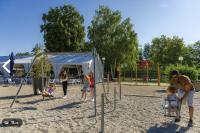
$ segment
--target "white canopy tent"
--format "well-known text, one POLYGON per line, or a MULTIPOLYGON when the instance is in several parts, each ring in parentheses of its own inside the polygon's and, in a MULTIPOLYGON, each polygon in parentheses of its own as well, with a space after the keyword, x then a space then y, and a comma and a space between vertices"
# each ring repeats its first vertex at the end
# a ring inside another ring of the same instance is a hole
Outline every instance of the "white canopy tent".
MULTIPOLYGON (((94 72, 93 61, 93 57, 92 53, 50 53, 46 55, 48 55, 48 59, 49 61, 53 66, 55 77, 55 79, 58 79, 59 77, 60 72, 63 66, 69 65, 67 66, 74 65, 81 66, 84 73, 84 74, 88 74, 91 70, 92 71, 94 72)), ((101 60, 98 55, 97 56, 95 59, 95 76, 96 82, 101 82, 103 78, 103 65, 101 61, 101 60)), ((32 56, 28 57, 20 58, 15 59, 15 64, 23 64, 25 69, 25 72, 27 72, 34 57, 32 56)), ((5 62, 0 62, 0 64, 3 64, 5 62)))

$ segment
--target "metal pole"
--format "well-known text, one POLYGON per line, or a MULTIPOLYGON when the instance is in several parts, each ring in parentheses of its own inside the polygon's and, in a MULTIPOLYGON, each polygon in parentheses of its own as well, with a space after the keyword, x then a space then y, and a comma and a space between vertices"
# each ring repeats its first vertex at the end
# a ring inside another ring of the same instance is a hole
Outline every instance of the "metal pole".
POLYGON ((102 92, 101 97, 101 133, 104 133, 104 94, 102 92))
POLYGON ((29 73, 30 73, 32 67, 35 61, 38 56, 35 56, 35 57, 26 75, 22 81, 18 90, 15 97, 12 102, 10 106, 11 109, 13 105, 14 104, 21 89, 23 84, 27 78, 29 73))
POLYGON ((43 55, 41 62, 42 60, 41 64, 42 76, 42 92, 44 89, 44 64, 43 60, 44 62, 44 57, 43 55))
POLYGON ((96 118, 96 79, 95 72, 96 74, 95 67, 95 61, 96 53, 95 48, 94 46, 93 53, 93 65, 94 69, 93 67, 94 71, 94 115, 96 118))

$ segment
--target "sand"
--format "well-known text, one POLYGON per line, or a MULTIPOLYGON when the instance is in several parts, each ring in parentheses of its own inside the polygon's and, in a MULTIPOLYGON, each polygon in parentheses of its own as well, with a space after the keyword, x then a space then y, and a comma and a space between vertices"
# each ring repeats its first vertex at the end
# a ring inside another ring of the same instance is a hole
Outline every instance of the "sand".
MULTIPOLYGON (((65 99, 62 98, 63 94, 62 87, 58 85, 55 94, 55 98, 46 98, 43 100, 41 95, 33 95, 32 86, 24 85, 17 100, 12 109, 9 108, 13 98, 19 86, 0 87, 0 121, 5 118, 21 118, 24 124, 20 127, 6 127, 0 126, 0 133, 85 133, 97 133, 101 131, 101 94, 103 91, 103 85, 97 85, 97 116, 94 118, 94 104, 89 100, 84 103, 80 102, 81 87, 79 85, 73 86, 69 86, 68 91, 68 97, 65 99)), ((140 86, 122 85, 122 99, 119 98, 119 87, 117 83, 111 83, 109 86, 109 91, 107 95, 108 100, 105 106, 105 133, 172 133, 177 132, 200 133, 200 106, 199 102, 200 98, 200 92, 195 93, 194 105, 195 109, 194 116, 194 125, 191 129, 187 127, 188 117, 188 110, 187 106, 182 106, 181 115, 181 122, 177 123, 174 123, 174 118, 164 117, 161 111, 161 103, 166 94, 163 87, 153 86, 140 86), (117 101, 116 108, 114 111, 114 93, 113 93, 115 86, 117 91, 117 101)), ((90 98, 88 92, 88 100, 90 98)))

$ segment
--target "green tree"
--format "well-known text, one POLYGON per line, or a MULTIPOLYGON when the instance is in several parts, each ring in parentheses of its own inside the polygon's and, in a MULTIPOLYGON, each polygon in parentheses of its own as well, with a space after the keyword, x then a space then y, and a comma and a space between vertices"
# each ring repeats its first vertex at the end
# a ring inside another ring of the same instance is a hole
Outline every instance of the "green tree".
POLYGON ((80 51, 81 47, 82 44, 83 46, 85 34, 83 25, 84 19, 75 8, 71 5, 65 5, 60 7, 50 8, 51 9, 47 13, 42 16, 43 23, 41 26, 41 30, 44 34, 44 41, 47 51, 52 52, 63 52, 76 51, 80 51))
POLYGON ((183 39, 176 36, 172 37, 174 38, 167 37, 163 35, 159 38, 154 38, 152 41, 151 50, 150 48, 150 53, 151 61, 152 59, 155 63, 159 63, 164 65, 169 64, 175 64, 179 63, 178 59, 179 57, 184 55, 185 44, 184 43, 183 39))
POLYGON ((35 45, 31 52, 32 52, 33 55, 36 55, 43 51, 43 46, 40 44, 35 44, 35 45))
POLYGON ((28 52, 24 52, 20 53, 16 53, 16 56, 31 56, 32 54, 28 52))
POLYGON ((143 52, 142 48, 138 50, 140 51, 138 52, 139 54, 139 61, 141 61, 145 58, 143 56, 143 52))
POLYGON ((149 59, 150 53, 150 49, 151 47, 149 43, 146 43, 144 46, 143 55, 145 59, 149 59))
POLYGON ((184 64, 186 64, 192 66, 196 66, 194 65, 200 66, 200 41, 197 41, 196 43, 189 45, 188 46, 185 50, 186 52, 184 53, 187 53, 183 56, 184 58, 184 64))
POLYGON ((95 46, 98 53, 99 53, 100 57, 104 57, 106 58, 106 62, 107 67, 111 67, 121 63, 128 63, 129 66, 133 66, 133 65, 138 57, 138 44, 137 35, 133 29, 133 26, 130 21, 132 21, 128 18, 122 21, 122 17, 120 12, 118 11, 113 11, 107 7, 105 6, 100 6, 92 20, 91 24, 88 28, 88 37, 90 41, 90 46, 95 46))

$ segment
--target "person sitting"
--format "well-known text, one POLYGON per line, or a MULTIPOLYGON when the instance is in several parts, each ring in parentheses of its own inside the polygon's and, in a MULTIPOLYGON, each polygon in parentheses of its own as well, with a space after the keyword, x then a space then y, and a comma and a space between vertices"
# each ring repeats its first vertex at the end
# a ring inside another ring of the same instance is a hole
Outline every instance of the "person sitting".
POLYGON ((45 89, 42 93, 42 96, 53 96, 53 93, 56 88, 54 83, 49 83, 49 85, 46 90, 45 89))

